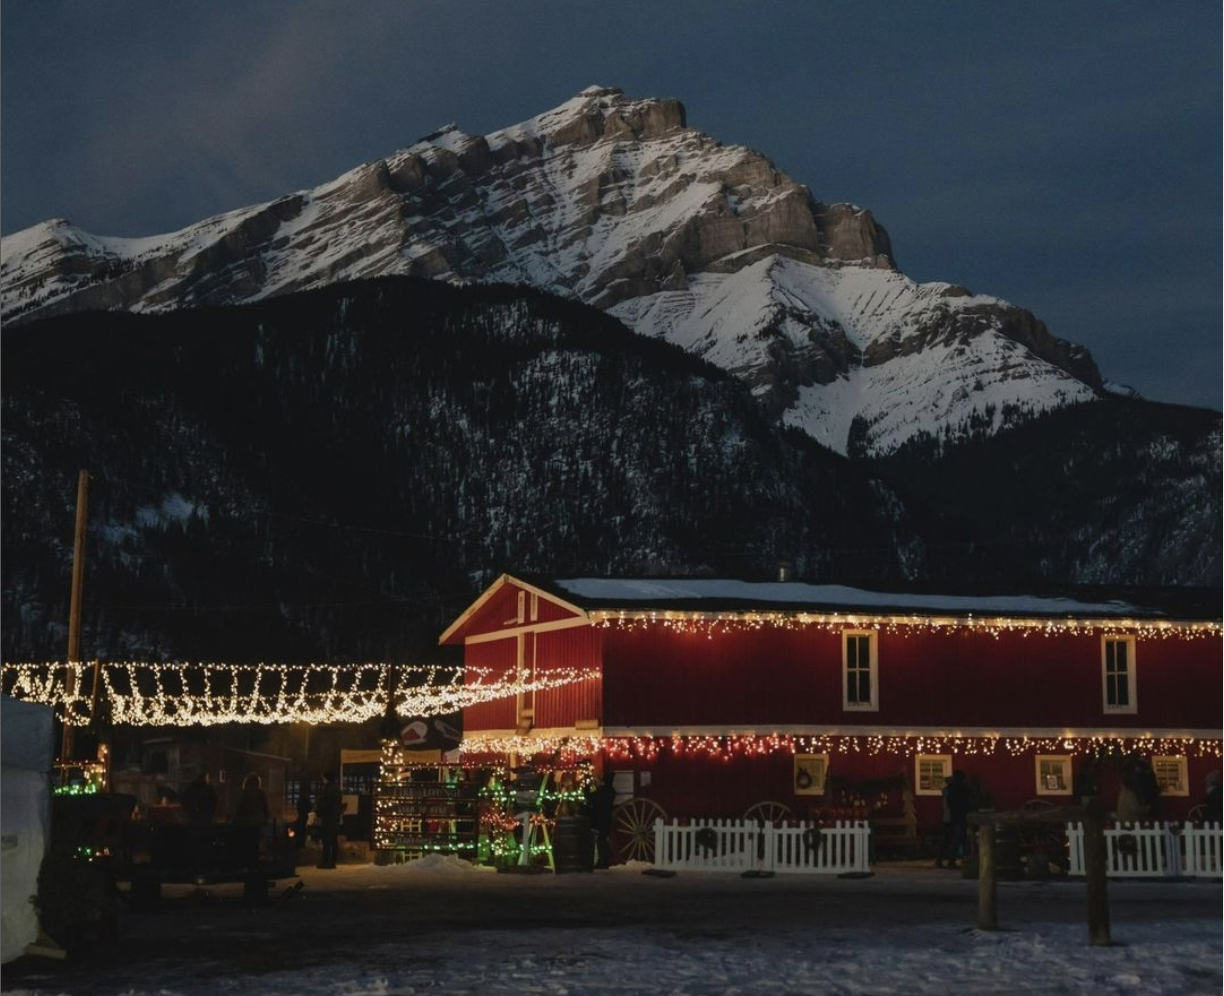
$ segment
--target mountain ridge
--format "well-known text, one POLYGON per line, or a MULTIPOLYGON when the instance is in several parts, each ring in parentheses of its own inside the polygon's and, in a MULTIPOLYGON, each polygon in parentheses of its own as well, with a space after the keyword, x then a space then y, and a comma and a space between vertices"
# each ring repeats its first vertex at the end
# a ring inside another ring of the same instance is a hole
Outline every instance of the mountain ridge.
POLYGON ((726 146, 688 126, 684 105, 675 99, 631 99, 613 87, 590 87, 556 108, 485 136, 470 136, 453 126, 311 189, 214 217, 165 236, 126 240, 93 236, 60 220, 8 236, 0 247, 0 312, 9 324, 82 309, 150 311, 261 299, 360 277, 405 273, 456 282, 520 282, 606 309, 644 335, 668 339, 707 357, 745 380, 769 413, 838 451, 883 456, 921 433, 945 430, 953 438, 989 418, 992 432, 1047 411, 1100 398, 1104 385, 1088 350, 1053 336, 1036 317, 1003 301, 948 284, 916 284, 896 269, 891 238, 869 211, 851 204, 824 204, 760 153, 743 146, 726 146))
POLYGON ((512 287, 459 288, 413 278, 386 276, 238 306, 182 310, 159 315, 91 314, 60 316, 5 331, 2 412, 5 659, 57 656, 62 643, 71 560, 72 486, 79 466, 91 471, 86 642, 94 654, 246 660, 395 659, 423 652, 482 582, 500 570, 770 575, 782 558, 811 575, 899 581, 924 568, 924 536, 890 487, 800 434, 771 423, 735 378, 694 356, 633 334, 609 315, 540 292, 512 287))

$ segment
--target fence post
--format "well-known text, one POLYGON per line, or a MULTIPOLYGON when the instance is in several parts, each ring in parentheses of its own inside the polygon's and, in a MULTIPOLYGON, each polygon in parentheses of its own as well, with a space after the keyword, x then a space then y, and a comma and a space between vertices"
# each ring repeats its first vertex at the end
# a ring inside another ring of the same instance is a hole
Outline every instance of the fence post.
POLYGON ((1089 942, 1091 946, 1110 946, 1111 942, 1107 887, 1106 846, 1103 825, 1100 814, 1090 811, 1085 816, 1083 825, 1084 857, 1086 881, 1089 942))
POLYGON ((996 873, 995 866, 995 826, 991 823, 985 823, 980 827, 978 836, 979 888, 979 903, 978 926, 981 930, 993 931, 998 930, 996 873))

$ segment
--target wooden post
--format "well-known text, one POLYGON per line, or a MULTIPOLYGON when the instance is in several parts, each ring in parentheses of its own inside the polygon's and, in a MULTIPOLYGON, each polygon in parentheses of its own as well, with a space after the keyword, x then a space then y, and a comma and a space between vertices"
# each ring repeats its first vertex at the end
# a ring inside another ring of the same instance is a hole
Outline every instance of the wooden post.
POLYGON ((979 929, 990 931, 998 930, 996 869, 995 864, 995 827, 993 823, 987 822, 980 825, 977 837, 978 847, 979 902, 978 925, 979 929))
MULTIPOLYGON (((73 564, 70 603, 67 658, 69 666, 65 689, 69 697, 76 694, 76 679, 72 666, 80 661, 81 602, 83 589, 84 547, 89 478, 88 472, 83 469, 79 471, 78 482, 73 564)), ((63 736, 61 748, 61 761, 71 761, 74 751, 74 728, 66 718, 63 724, 63 736)))
POLYGON ((1084 851, 1089 942, 1093 946, 1108 946, 1112 945, 1107 890, 1107 859, 1103 822, 1098 807, 1090 807, 1084 818, 1084 851))

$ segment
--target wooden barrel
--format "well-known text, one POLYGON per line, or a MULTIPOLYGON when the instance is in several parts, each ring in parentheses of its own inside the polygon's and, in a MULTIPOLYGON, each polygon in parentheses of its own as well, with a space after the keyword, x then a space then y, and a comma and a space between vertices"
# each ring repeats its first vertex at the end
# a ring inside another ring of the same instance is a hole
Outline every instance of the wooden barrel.
POLYGON ((594 863, 594 848, 589 818, 583 816, 557 817, 552 841, 554 865, 556 874, 583 872, 592 872, 594 863))

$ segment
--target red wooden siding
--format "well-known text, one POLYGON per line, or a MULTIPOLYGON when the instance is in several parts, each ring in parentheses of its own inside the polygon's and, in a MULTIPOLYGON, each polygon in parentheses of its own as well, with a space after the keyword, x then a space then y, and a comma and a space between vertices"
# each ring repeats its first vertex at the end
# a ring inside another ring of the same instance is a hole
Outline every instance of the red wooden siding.
MULTIPOLYGON (((536 639, 536 669, 543 670, 554 668, 599 668, 603 630, 597 630, 589 625, 528 635, 527 639, 536 639)), ((537 692, 535 698, 535 712, 534 725, 540 728, 572 727, 579 720, 600 720, 600 682, 595 680, 577 683, 537 692)))
MULTIPOLYGON (((470 667, 491 668, 493 677, 513 673, 517 666, 519 638, 523 640, 523 661, 528 673, 544 671, 556 668, 599 668, 603 633, 587 625, 541 632, 527 631, 491 640, 468 643, 465 647, 465 664, 470 667)), ((534 726, 540 728, 573 727, 578 720, 598 720, 600 716, 600 682, 594 680, 526 693, 528 705, 534 707, 534 726)), ((490 730, 514 730, 517 725, 516 697, 512 696, 470 707, 464 711, 464 727, 467 732, 490 730)))
MULTIPOLYGON (((663 751, 653 762, 606 760, 607 769, 650 771, 650 785, 637 787, 636 795, 657 802, 669 817, 736 818, 757 802, 774 801, 790 807, 795 818, 805 817, 813 810, 842 808, 849 800, 835 786, 877 783, 904 773, 912 786, 915 778, 915 759, 911 756, 860 753, 832 754, 829 759, 829 791, 823 796, 799 796, 792 793, 793 757, 785 752, 763 757, 738 757, 730 761, 688 756, 676 757, 663 751)), ((1011 811, 1039 797, 1055 805, 1079 804, 1070 796, 1038 796, 1034 755, 998 753, 986 756, 953 756, 953 768, 965 771, 981 805, 1011 811)), ((1218 758, 1188 758, 1190 796, 1161 796, 1150 819, 1183 820, 1189 809, 1203 800, 1206 773, 1221 769, 1218 758)), ((942 824, 942 799, 938 796, 914 796, 917 821, 923 833, 937 836, 942 824)), ((1101 775, 1100 796, 1112 809, 1118 794, 1118 773, 1115 768, 1101 775)), ((897 817, 902 815, 900 791, 895 788, 874 816, 897 817)), ((1083 758, 1073 757, 1073 769, 1077 771, 1083 758)))
MULTIPOLYGON (((576 614, 573 610, 549 600, 541 594, 538 598, 538 622, 548 622, 574 618, 576 614)), ((530 624, 531 593, 528 591, 527 598, 528 620, 530 624)))
MULTIPOLYGON (((513 672, 517 665, 517 639, 512 637, 466 645, 464 654, 466 666, 491 669, 485 680, 495 679, 513 672)), ((515 698, 509 697, 475 705, 463 710, 464 733, 491 729, 500 730, 513 729, 516 723, 515 698)))
POLYGON ((1219 704, 1223 695, 1220 639, 1136 641, 1138 713, 1106 713, 1102 705, 1101 636, 1032 636, 954 633, 878 634, 878 711, 843 710, 841 633, 812 628, 791 630, 776 628, 720 634, 711 639, 700 633, 680 633, 661 627, 605 631, 604 723, 623 727, 740 726, 769 730, 793 725, 923 727, 1174 729, 1214 729, 1219 727, 1219 704))

